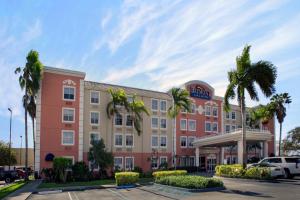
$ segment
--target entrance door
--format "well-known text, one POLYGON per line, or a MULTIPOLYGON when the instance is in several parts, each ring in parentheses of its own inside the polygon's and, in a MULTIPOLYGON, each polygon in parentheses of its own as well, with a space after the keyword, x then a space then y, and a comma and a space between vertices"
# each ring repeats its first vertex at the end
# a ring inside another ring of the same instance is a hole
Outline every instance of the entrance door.
POLYGON ((209 155, 207 158, 207 170, 210 174, 211 173, 215 171, 216 163, 217 163, 216 156, 214 155, 209 155))
POLYGON ((200 155, 199 160, 200 171, 205 171, 206 170, 205 163, 205 156, 201 156, 200 155))

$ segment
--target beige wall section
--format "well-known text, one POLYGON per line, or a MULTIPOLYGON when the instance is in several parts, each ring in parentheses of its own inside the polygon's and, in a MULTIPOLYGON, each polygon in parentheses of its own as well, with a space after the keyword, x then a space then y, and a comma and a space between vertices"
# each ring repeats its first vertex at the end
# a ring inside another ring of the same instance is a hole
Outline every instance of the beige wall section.
MULTIPOLYGON (((12 148, 12 151, 15 152, 17 163, 16 162, 15 166, 25 166, 25 148, 12 148), (21 155, 21 163, 20 160, 20 153, 21 155)), ((34 157, 33 148, 28 148, 28 166, 31 167, 34 165, 34 157)))
POLYGON ((167 135, 167 148, 163 148, 158 150, 158 152, 172 152, 172 123, 171 119, 167 117, 167 113, 158 111, 154 113, 151 109, 151 101, 154 97, 154 99, 163 100, 167 100, 167 109, 171 104, 171 97, 166 93, 152 91, 113 85, 85 81, 84 92, 84 149, 83 147, 84 152, 88 152, 90 144, 90 132, 100 132, 100 137, 104 139, 106 147, 110 150, 112 144, 113 146, 113 152, 131 152, 142 153, 140 152, 148 153, 152 153, 151 142, 151 135, 167 135), (150 117, 143 113, 142 132, 139 137, 134 129, 135 128, 125 127, 125 121, 126 111, 122 111, 123 117, 123 127, 117 127, 114 125, 112 126, 112 119, 108 119, 106 112, 106 108, 108 103, 111 99, 110 94, 106 91, 110 88, 121 88, 125 90, 127 95, 132 95, 136 94, 138 99, 143 100, 150 113, 150 117), (151 125, 151 116, 164 117, 167 119, 167 129, 163 130, 157 129, 152 130, 151 125), (114 135, 111 135, 112 131, 111 132, 112 127, 113 127, 113 133, 118 133, 123 134, 123 147, 119 148, 114 147, 113 143, 114 139, 114 135), (92 126, 90 123, 90 111, 100 112, 100 122, 98 126, 92 126), (99 105, 94 105, 90 103, 90 95, 91 91, 100 91, 100 100, 99 105), (134 147, 132 148, 125 147, 125 134, 134 134, 134 147))

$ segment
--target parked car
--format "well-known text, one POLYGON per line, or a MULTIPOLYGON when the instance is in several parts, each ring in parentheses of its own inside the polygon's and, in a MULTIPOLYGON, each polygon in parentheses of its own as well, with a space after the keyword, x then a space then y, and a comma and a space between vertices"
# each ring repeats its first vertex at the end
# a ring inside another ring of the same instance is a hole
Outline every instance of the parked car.
POLYGON ((10 183, 17 179, 18 179, 18 175, 17 171, 13 170, 4 170, 4 168, 0 168, 0 181, 5 181, 6 183, 10 183))
POLYGON ((287 178, 292 178, 297 175, 300 175, 300 157, 268 157, 263 159, 257 164, 271 164, 275 166, 281 167, 284 171, 284 177, 287 178))
POLYGON ((16 169, 16 171, 18 175, 18 176, 20 179, 25 178, 25 171, 21 169, 16 169))
POLYGON ((283 168, 279 166, 274 165, 269 163, 256 163, 254 164, 253 164, 247 167, 247 169, 254 167, 265 167, 269 168, 271 173, 271 177, 276 178, 283 177, 285 176, 285 172, 283 168))

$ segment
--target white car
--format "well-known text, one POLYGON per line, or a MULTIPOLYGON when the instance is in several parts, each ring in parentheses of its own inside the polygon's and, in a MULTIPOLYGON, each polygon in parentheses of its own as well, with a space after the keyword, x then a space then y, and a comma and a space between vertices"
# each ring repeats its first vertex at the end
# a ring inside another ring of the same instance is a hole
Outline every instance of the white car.
POLYGON ((268 157, 263 159, 258 163, 255 165, 268 164, 269 164, 282 168, 284 172, 284 177, 287 178, 292 178, 297 175, 300 175, 300 157, 268 157))
POLYGON ((274 165, 267 163, 260 163, 262 164, 257 163, 255 164, 250 165, 246 168, 250 169, 248 168, 257 167, 265 167, 269 168, 271 173, 271 177, 276 178, 280 177, 284 177, 285 176, 285 172, 283 168, 279 166, 274 165))

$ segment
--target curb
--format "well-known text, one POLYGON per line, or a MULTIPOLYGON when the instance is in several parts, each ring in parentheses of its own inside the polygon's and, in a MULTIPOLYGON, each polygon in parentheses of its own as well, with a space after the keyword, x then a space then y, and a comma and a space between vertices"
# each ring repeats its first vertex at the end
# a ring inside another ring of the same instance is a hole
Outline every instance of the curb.
POLYGON ((226 180, 230 180, 234 181, 234 180, 238 181, 251 182, 260 182, 265 183, 263 182, 268 183, 277 183, 280 181, 274 180, 266 180, 254 179, 238 178, 225 177, 217 176, 213 176, 213 178, 216 178, 226 180))
POLYGON ((178 187, 166 185, 155 183, 154 184, 154 185, 159 186, 166 187, 172 189, 180 190, 181 191, 195 193, 202 192, 206 192, 219 191, 227 189, 224 187, 215 187, 211 188, 195 189, 191 189, 178 187))

